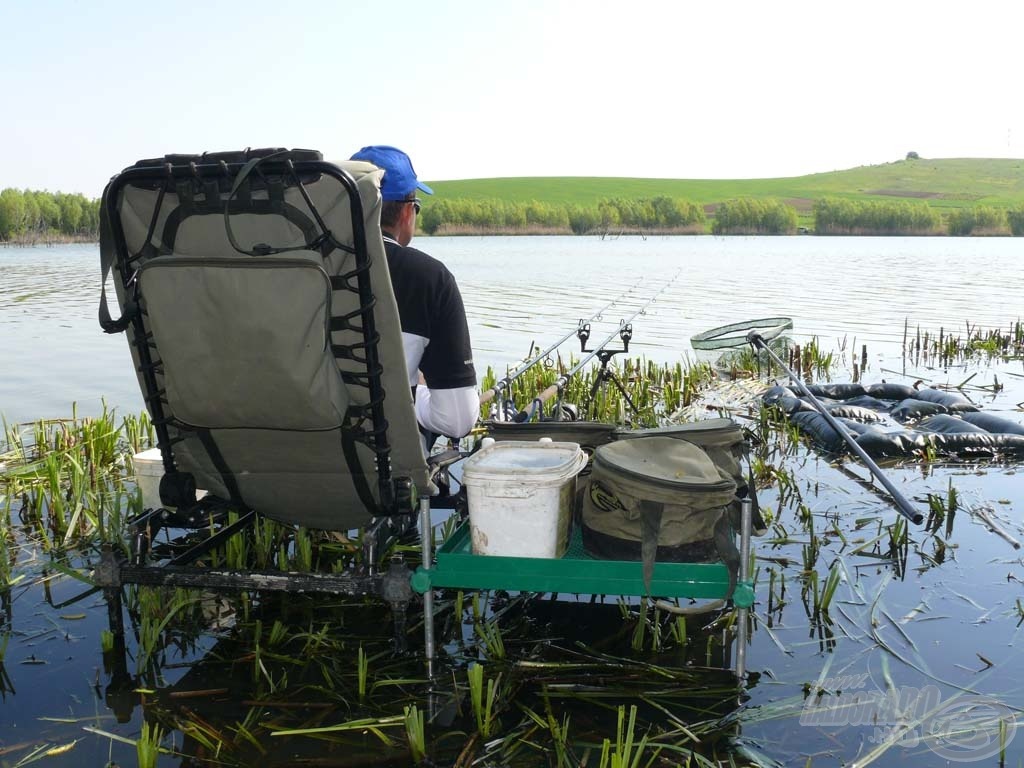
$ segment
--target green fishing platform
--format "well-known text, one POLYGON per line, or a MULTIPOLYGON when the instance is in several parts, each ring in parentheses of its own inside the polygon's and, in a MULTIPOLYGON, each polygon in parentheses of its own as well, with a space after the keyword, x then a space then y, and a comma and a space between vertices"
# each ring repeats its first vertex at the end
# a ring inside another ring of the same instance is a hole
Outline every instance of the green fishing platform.
MULTIPOLYGON (((561 558, 541 558, 476 555, 472 553, 469 522, 464 520, 437 550, 434 565, 429 568, 420 566, 412 576, 412 588, 421 595, 433 588, 494 589, 525 592, 620 595, 649 595, 672 598, 721 599, 729 596, 730 576, 728 567, 722 562, 696 563, 655 562, 649 590, 644 584, 641 562, 599 559, 584 551, 580 529, 574 526, 566 552, 561 558)), ((748 608, 753 604, 754 592, 752 582, 739 580, 731 598, 738 608, 748 608)))

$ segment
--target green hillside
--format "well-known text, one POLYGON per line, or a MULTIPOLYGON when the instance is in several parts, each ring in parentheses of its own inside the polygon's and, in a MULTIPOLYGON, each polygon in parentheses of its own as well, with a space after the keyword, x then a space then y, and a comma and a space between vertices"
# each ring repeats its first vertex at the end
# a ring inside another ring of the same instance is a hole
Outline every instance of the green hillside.
POLYGON ((781 199, 806 214, 817 199, 827 196, 864 200, 919 200, 939 208, 987 205, 1003 207, 1024 203, 1024 159, 926 159, 922 158, 797 177, 732 180, 615 178, 611 177, 529 177, 428 181, 439 197, 454 199, 490 199, 517 202, 537 201, 546 203, 587 205, 612 197, 635 199, 663 196, 688 199, 711 209, 725 200, 744 197, 781 199))

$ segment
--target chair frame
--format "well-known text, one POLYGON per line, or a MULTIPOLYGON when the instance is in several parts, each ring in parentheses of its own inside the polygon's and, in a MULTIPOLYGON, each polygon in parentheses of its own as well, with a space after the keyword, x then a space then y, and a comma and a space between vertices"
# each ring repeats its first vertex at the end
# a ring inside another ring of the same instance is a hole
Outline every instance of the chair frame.
MULTIPOLYGON (((362 363, 365 370, 345 379, 350 385, 353 379, 370 391, 366 407, 369 425, 362 438, 375 454, 379 508, 363 534, 363 568, 358 572, 338 574, 295 573, 201 568, 193 565, 199 558, 255 522, 258 513, 243 506, 240 518, 161 566, 144 563, 153 535, 163 527, 200 525, 206 516, 201 506, 170 511, 162 508, 147 510, 132 522, 131 553, 127 555, 105 545, 94 581, 105 590, 112 630, 123 646, 122 585, 178 586, 236 590, 249 589, 353 595, 380 595, 392 606, 397 629, 404 624, 407 607, 414 595, 410 585, 410 570, 399 560, 380 570, 376 560, 386 541, 408 530, 417 521, 411 479, 392 476, 378 337, 373 312, 375 296, 369 270, 370 262, 362 201, 354 177, 339 166, 318 160, 293 160, 286 155, 279 159, 246 151, 235 163, 207 156, 176 157, 130 168, 113 178, 104 193, 104 219, 117 254, 113 265, 104 265, 104 281, 108 267, 113 266, 126 298, 123 315, 117 319, 104 318, 105 300, 101 306, 101 324, 106 333, 117 333, 133 327, 131 342, 138 356, 144 400, 151 415, 166 477, 178 476, 165 404, 156 374, 159 364, 151 333, 147 332, 135 287, 135 262, 149 249, 165 191, 186 183, 201 188, 234 180, 255 159, 266 176, 294 179, 324 234, 308 246, 312 251, 337 246, 354 253, 355 268, 338 279, 359 296, 358 326, 363 332, 358 352, 349 351, 347 358, 362 363), (338 180, 348 195, 354 246, 347 247, 335 242, 306 193, 301 179, 323 174, 338 180), (160 190, 145 246, 134 256, 129 250, 118 210, 122 192, 128 185, 141 185, 160 190)), ((448 454, 430 461, 432 478, 459 457, 448 454)), ((167 505, 178 490, 161 482, 161 497, 167 505)), ((231 206, 230 197, 222 205, 231 206)))

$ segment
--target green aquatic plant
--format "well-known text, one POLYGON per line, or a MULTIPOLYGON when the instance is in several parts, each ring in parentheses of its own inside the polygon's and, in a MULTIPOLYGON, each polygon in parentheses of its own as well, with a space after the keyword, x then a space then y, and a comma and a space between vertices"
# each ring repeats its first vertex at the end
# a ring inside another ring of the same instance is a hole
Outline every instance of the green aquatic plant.
MULTIPOLYGON (((250 562, 250 542, 252 538, 247 531, 241 531, 228 538, 223 547, 225 564, 228 569, 241 569, 247 567, 250 562)), ((228 525, 238 524, 239 515, 235 510, 228 511, 227 521, 228 525)))
POLYGON ((688 641, 687 630, 687 624, 685 615, 676 615, 673 619, 670 625, 670 630, 672 638, 680 648, 686 647, 688 641))
POLYGON ((998 359, 1006 361, 1021 358, 1024 354, 1024 330, 1022 322, 1018 320, 1011 323, 1006 330, 999 328, 983 328, 969 321, 965 322, 965 334, 955 334, 941 326, 937 332, 917 326, 913 337, 909 331, 909 321, 905 321, 903 347, 903 356, 917 364, 930 362, 945 366, 965 361, 998 359))
POLYGON ((150 419, 148 412, 144 411, 137 416, 130 414, 124 417, 122 428, 125 440, 132 456, 154 446, 156 442, 155 428, 150 419))
POLYGON ((20 577, 15 577, 14 570, 17 560, 17 549, 12 546, 12 539, 8 524, 9 512, 5 509, 0 509, 0 593, 9 590, 20 577))
POLYGON ((138 632, 139 642, 139 650, 137 665, 141 671, 164 645, 164 633, 171 622, 177 618, 184 618, 185 609, 200 605, 202 598, 192 591, 184 589, 175 589, 172 594, 165 588, 152 588, 140 587, 138 591, 139 607, 138 632))
MULTIPOLYGON (((611 378, 604 377, 599 364, 591 365, 565 381, 561 399, 563 403, 574 404, 579 419, 638 426, 655 426, 671 419, 672 415, 691 404, 714 378, 714 371, 704 363, 680 364, 658 364, 645 358, 626 357, 609 363, 607 370, 611 378)), ((576 355, 570 355, 566 360, 559 355, 529 369, 511 384, 510 399, 518 410, 533 414, 534 398, 578 365, 576 355)), ((480 386, 485 391, 495 386, 498 376, 489 367, 480 386)), ((546 417, 555 406, 555 400, 538 406, 546 417)), ((481 418, 488 419, 491 403, 481 405, 481 418)))
POLYGON ((506 652, 501 629, 497 621, 491 620, 489 621, 481 621, 475 622, 474 627, 475 631, 483 646, 488 659, 493 660, 502 660, 506 658, 506 652))
POLYGON ((496 678, 485 678, 483 664, 473 663, 467 668, 467 676, 469 684, 472 709, 478 732, 481 738, 486 739, 490 738, 495 722, 496 711, 495 706, 500 675, 496 678))
POLYGON ((154 723, 143 722, 140 735, 136 743, 136 752, 139 768, 156 768, 157 763, 160 752, 160 744, 163 739, 163 732, 159 725, 154 723))
POLYGON ((304 527, 300 527, 295 530, 294 545, 294 558, 295 568, 300 571, 309 572, 313 571, 313 546, 312 537, 310 531, 304 527))
POLYGON ((789 349, 788 367, 799 374, 802 379, 808 382, 817 379, 827 379, 831 374, 836 361, 833 352, 824 352, 821 348, 819 340, 816 336, 803 345, 794 344, 789 349))
MULTIPOLYGON (((630 705, 627 719, 625 705, 620 705, 617 710, 617 725, 614 743, 610 738, 604 738, 598 764, 600 768, 639 768, 642 756, 647 748, 648 734, 644 733, 638 740, 636 736, 637 705, 630 705)), ((660 749, 655 749, 651 759, 655 758, 660 749)))
POLYGON ((369 661, 361 642, 357 654, 357 688, 360 700, 365 699, 367 692, 367 684, 369 676, 369 661))
POLYGON ((10 499, 21 498, 22 504, 19 513, 36 531, 38 545, 47 549, 64 549, 74 544, 89 544, 95 541, 120 542, 122 519, 137 508, 134 491, 129 491, 132 478, 129 452, 133 449, 129 436, 140 447, 146 443, 143 426, 149 422, 143 417, 129 417, 117 426, 115 413, 104 404, 102 414, 91 418, 78 418, 75 411, 69 419, 39 420, 27 426, 4 424, 4 441, 0 455, 0 494, 5 500, 6 516, 10 514, 10 499))
POLYGON ((415 704, 404 707, 403 713, 407 739, 414 764, 421 764, 426 759, 426 743, 424 721, 424 714, 415 704))
POLYGON ((771 614, 776 611, 781 612, 786 605, 785 596, 785 572, 781 569, 778 570, 778 576, 775 568, 770 566, 769 571, 769 581, 766 613, 771 614))
MULTIPOLYGON (((820 590, 815 589, 813 599, 813 616, 816 618, 827 618, 829 613, 829 609, 840 580, 840 572, 837 561, 831 567, 828 575, 825 580, 821 585, 820 590)), ((815 585, 817 585, 817 572, 815 572, 815 585)))

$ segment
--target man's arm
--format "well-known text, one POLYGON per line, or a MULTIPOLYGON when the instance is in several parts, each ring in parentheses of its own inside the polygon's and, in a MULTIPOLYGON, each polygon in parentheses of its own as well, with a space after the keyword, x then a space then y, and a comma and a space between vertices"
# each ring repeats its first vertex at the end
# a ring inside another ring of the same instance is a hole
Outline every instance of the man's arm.
POLYGON ((478 392, 475 387, 466 387, 430 390, 424 383, 416 387, 416 414, 418 422, 429 431, 450 437, 459 438, 469 433, 478 419, 480 405, 478 392))

